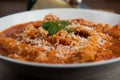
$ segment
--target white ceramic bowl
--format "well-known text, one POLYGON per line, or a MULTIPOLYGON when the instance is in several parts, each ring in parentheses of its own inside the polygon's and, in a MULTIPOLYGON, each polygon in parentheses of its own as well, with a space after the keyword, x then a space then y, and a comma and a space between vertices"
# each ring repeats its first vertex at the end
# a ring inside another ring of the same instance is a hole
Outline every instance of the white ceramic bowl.
MULTIPOLYGON (((75 64, 43 64, 39 63, 25 62, 16 60, 2 56, 0 56, 0 63, 2 63, 9 67, 11 69, 15 71, 16 72, 26 75, 31 76, 35 78, 47 79, 60 80, 66 80, 89 79, 95 77, 96 77, 107 74, 107 73, 118 70, 120 65, 120 58, 113 59, 105 61, 89 63, 75 64)), ((62 9, 58 8, 60 9, 48 9, 28 11, 15 14, 6 16, 1 18, 0 19, 0 31, 1 31, 10 27, 14 25, 31 21, 42 20, 44 16, 50 13, 54 14, 58 16, 62 19, 68 19, 79 18, 83 18, 89 21, 95 22, 98 23, 107 23, 112 25, 119 24, 120 24, 120 15, 118 14, 111 13, 99 11, 82 9, 62 9)))

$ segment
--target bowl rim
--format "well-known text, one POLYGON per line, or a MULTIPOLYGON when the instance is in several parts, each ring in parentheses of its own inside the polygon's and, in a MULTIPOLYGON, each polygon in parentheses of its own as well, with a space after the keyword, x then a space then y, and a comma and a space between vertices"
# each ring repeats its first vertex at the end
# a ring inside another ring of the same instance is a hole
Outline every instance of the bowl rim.
POLYGON ((0 59, 4 60, 5 61, 13 63, 18 64, 29 66, 39 67, 43 67, 56 68, 76 68, 89 67, 93 67, 103 65, 109 64, 113 63, 118 62, 120 61, 120 58, 116 58, 104 61, 92 62, 88 63, 84 63, 70 64, 51 64, 43 63, 31 62, 23 61, 11 58, 0 55, 0 59))
POLYGON ((50 10, 48 11, 55 10, 53 11, 58 10, 71 10, 84 11, 92 12, 101 13, 109 14, 119 16, 120 18, 120 14, 116 13, 110 12, 99 10, 90 9, 86 9, 72 8, 51 8, 47 9, 39 9, 27 11, 18 12, 7 15, 6 15, 2 17, 0 17, 0 19, 4 19, 4 18, 13 16, 17 15, 31 12, 43 11, 50 10))
MULTIPOLYGON (((93 62, 87 63, 72 64, 51 64, 43 63, 29 62, 18 60, 7 57, 0 55, 0 59, 10 62, 24 65, 33 66, 38 67, 42 67, 57 68, 76 68, 85 67, 89 67, 103 65, 113 63, 120 61, 120 58, 117 58, 104 61, 93 62)), ((102 11, 87 9, 81 9, 67 8, 53 8, 49 9, 43 9, 37 10, 25 11, 21 12, 8 15, 0 18, 0 20, 4 19, 5 18, 10 17, 21 14, 32 12, 40 11, 49 10, 50 11, 51 10, 55 10, 53 11, 58 10, 72 10, 85 11, 96 12, 109 14, 119 16, 120 18, 120 15, 115 13, 105 12, 107 11, 102 11)))

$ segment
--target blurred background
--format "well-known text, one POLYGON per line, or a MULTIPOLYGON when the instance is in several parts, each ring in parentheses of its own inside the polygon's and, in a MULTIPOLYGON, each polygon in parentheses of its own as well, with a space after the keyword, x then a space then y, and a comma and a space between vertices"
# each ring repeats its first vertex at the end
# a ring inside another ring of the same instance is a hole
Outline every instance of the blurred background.
POLYGON ((120 0, 0 0, 0 17, 11 14, 24 11, 36 9, 54 8, 64 8, 62 7, 67 8, 79 8, 83 9, 81 8, 93 9, 106 11, 120 14, 120 0))

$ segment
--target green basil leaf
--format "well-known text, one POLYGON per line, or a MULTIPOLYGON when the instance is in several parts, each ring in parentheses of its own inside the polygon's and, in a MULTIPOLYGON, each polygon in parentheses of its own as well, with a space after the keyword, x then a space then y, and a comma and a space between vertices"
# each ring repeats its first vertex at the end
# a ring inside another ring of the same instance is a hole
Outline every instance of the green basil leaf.
POLYGON ((52 35, 56 33, 62 29, 61 27, 57 27, 56 25, 52 24, 53 25, 49 26, 48 31, 50 35, 52 35))
POLYGON ((50 35, 52 35, 56 33, 62 29, 64 29, 65 30, 70 33, 70 32, 74 32, 72 30, 68 29, 64 28, 66 29, 63 28, 66 26, 72 24, 70 22, 64 21, 49 21, 45 23, 44 23, 42 27, 43 29, 47 30, 50 35))
POLYGON ((63 29, 65 30, 69 33, 74 32, 73 30, 66 28, 63 29))
POLYGON ((70 25, 71 23, 67 21, 60 21, 59 23, 63 26, 65 27, 66 26, 70 25))

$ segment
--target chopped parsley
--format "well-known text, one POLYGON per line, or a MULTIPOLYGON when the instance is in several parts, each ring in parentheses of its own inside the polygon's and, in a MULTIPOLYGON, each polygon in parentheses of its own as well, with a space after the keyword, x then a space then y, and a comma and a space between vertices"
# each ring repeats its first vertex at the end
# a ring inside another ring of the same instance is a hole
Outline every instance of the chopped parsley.
POLYGON ((73 32, 73 31, 67 28, 64 27, 67 26, 71 24, 70 22, 66 21, 49 21, 43 24, 43 29, 47 30, 50 35, 52 35, 56 33, 62 29, 66 30, 68 33, 73 32))

